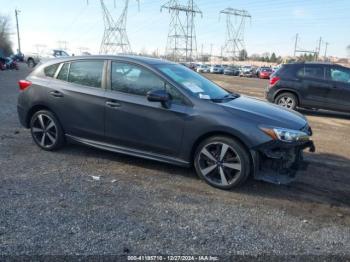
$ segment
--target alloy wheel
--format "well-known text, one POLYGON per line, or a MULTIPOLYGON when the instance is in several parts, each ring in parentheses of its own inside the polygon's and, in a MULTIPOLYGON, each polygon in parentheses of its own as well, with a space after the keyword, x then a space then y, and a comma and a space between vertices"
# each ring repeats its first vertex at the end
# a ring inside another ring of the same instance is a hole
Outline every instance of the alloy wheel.
POLYGON ((43 114, 38 114, 34 120, 31 128, 32 134, 34 138, 39 145, 44 148, 49 148, 55 145, 57 140, 57 127, 54 121, 50 116, 43 114))
POLYGON ((212 183, 221 186, 228 186, 234 183, 239 176, 242 169, 241 159, 235 150, 230 146, 226 144, 221 142, 211 143, 203 147, 198 158, 198 166, 203 176, 212 183))
POLYGON ((278 105, 286 108, 290 109, 294 108, 295 101, 290 97, 288 96, 282 96, 278 101, 278 105))

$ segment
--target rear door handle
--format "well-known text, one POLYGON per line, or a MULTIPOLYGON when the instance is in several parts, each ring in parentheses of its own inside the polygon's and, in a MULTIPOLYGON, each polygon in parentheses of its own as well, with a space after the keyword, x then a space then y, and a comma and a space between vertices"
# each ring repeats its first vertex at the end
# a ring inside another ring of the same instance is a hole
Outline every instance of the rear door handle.
POLYGON ((116 108, 121 107, 121 104, 118 103, 114 101, 108 101, 107 100, 106 105, 112 108, 116 108))
POLYGON ((50 94, 51 95, 55 97, 63 97, 63 94, 61 92, 57 91, 51 91, 50 94))

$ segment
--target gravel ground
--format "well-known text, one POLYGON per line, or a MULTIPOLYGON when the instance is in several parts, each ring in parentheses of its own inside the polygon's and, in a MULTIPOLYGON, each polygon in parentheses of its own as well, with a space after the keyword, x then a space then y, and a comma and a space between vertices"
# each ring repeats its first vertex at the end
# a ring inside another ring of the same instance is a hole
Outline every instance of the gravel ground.
MULTIPOLYGON (((132 254, 143 255, 168 254, 227 255, 240 254, 259 255, 264 254, 283 255, 334 255, 350 257, 350 144, 349 140, 350 116, 325 112, 306 112, 315 132, 315 139, 318 152, 307 157, 311 164, 291 186, 278 186, 250 180, 243 188, 232 191, 223 191, 212 188, 197 178, 193 170, 180 168, 141 159, 133 158, 76 145, 70 145, 55 153, 41 151, 32 141, 29 131, 20 127, 16 113, 16 99, 18 92, 16 81, 24 77, 28 72, 24 66, 20 71, 0 71, 0 255, 81 255, 132 254), (95 180, 92 176, 98 176, 101 180, 95 180)), ((264 85, 268 84, 264 80, 219 76, 209 76, 222 85, 253 96, 262 97, 264 85)))

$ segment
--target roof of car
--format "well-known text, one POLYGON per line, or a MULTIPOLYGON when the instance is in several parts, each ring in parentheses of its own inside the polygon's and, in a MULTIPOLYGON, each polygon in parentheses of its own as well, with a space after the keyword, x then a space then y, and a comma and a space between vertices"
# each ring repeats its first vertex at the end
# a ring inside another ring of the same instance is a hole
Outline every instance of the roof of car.
POLYGON ((306 64, 311 65, 338 65, 336 64, 331 62, 315 61, 304 61, 306 62, 300 61, 302 62, 294 62, 290 64, 293 65, 302 65, 306 64))
POLYGON ((165 60, 147 57, 132 55, 88 55, 86 56, 72 56, 59 58, 55 59, 55 61, 59 61, 61 62, 75 60, 79 60, 100 59, 118 59, 133 62, 137 62, 150 65, 169 64, 173 64, 175 63, 167 60, 165 60))

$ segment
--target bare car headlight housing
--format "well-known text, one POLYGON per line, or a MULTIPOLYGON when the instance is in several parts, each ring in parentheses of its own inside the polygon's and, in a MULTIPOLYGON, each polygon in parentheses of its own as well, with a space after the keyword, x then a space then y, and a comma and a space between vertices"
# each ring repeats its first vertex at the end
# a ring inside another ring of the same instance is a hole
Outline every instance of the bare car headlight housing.
POLYGON ((308 141, 309 139, 309 135, 303 131, 290 129, 273 127, 274 128, 268 127, 260 127, 260 129, 274 140, 279 140, 285 142, 297 142, 308 141))

